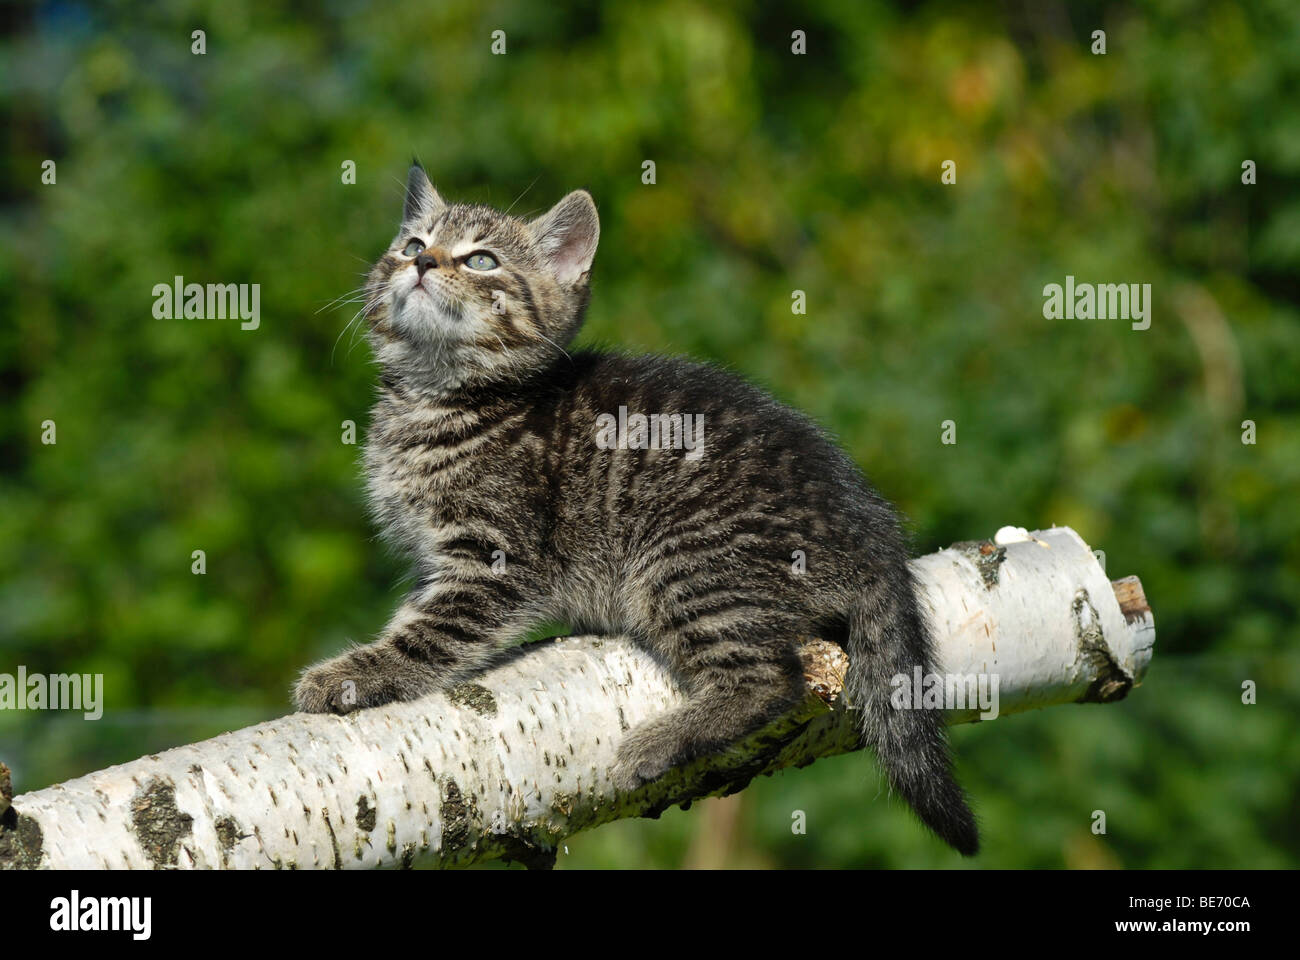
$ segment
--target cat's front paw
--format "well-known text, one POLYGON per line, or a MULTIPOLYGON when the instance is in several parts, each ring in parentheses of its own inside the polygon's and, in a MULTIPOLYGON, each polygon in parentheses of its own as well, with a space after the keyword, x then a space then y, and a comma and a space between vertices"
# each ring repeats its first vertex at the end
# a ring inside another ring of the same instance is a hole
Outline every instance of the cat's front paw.
POLYGON ((362 648, 320 663, 304 671, 294 689, 294 701, 298 709, 304 712, 345 714, 356 710, 397 701, 411 700, 433 691, 437 685, 433 671, 404 659, 391 658, 378 655, 369 648, 362 648))
POLYGON ((610 772, 612 783, 619 791, 632 791, 661 777, 678 763, 683 751, 680 737, 673 731, 652 722, 631 732, 619 746, 616 761, 610 772))
POLYGON ((294 703, 299 711, 313 713, 345 713, 358 708, 355 677, 339 667, 331 660, 304 671, 295 686, 293 695, 294 703))

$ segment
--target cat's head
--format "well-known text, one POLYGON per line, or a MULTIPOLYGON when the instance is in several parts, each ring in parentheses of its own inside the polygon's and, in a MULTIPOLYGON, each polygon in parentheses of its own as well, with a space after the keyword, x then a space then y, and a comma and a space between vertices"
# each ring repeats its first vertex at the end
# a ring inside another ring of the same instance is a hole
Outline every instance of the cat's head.
POLYGON ((366 287, 367 319, 376 356, 386 369, 413 385, 435 390, 520 379, 565 357, 563 350, 579 329, 589 296, 589 274, 599 238, 599 221, 592 197, 585 191, 573 191, 537 219, 524 220, 482 205, 449 204, 440 196, 417 163, 409 171, 401 229, 370 272, 366 287))

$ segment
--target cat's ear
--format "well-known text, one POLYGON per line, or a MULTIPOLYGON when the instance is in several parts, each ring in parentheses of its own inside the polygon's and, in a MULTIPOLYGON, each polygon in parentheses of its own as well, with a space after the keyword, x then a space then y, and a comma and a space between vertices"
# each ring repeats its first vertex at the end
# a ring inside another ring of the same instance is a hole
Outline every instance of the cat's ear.
POLYGON ((584 281, 590 269, 595 255, 599 237, 599 220, 593 199, 584 189, 570 193, 545 214, 529 223, 529 229, 541 247, 546 261, 560 283, 570 284, 584 281))
POLYGON ((417 161, 413 161, 407 179, 403 217, 403 224, 435 216, 446 204, 433 186, 422 166, 417 161))

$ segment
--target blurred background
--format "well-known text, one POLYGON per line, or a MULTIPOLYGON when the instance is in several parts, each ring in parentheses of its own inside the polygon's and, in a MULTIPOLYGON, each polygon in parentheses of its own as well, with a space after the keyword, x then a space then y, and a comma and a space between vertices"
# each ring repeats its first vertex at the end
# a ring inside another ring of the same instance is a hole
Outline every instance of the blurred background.
POLYGON ((968 864, 916 827, 865 754, 829 759, 654 821, 621 822, 570 839, 558 867, 1294 867, 1300 864, 1300 655, 1297 625, 1300 571, 1300 9, 1294 1, 1145 3, 747 2, 409 4, 219 0, 211 2, 6 4, 0 50, 5 146, 0 158, 0 671, 103 673, 105 716, 0 711, 0 751, 20 792, 285 713, 298 669, 380 629, 402 592, 403 564, 381 547, 366 516, 356 447, 340 442, 344 419, 364 433, 375 374, 365 345, 344 331, 353 307, 336 307, 396 229, 407 160, 418 154, 445 196, 540 213, 572 187, 590 188, 603 225, 584 343, 705 357, 742 373, 825 423, 911 522, 918 554, 1013 525, 1069 524, 1106 556, 1111 577, 1139 574, 1155 613, 1158 646, 1145 684, 1120 705, 1061 707, 953 730, 960 772, 985 826, 984 853, 968 864), (1151 328, 1134 332, 1126 320, 1044 320, 1042 288, 1069 275, 1082 282, 1151 283, 1151 328), (179 274, 188 282, 260 283, 262 321, 154 319, 152 287, 179 274), (1090 833, 1092 810, 1106 810, 1108 834, 1090 833), (806 811, 807 834, 791 834, 792 810, 806 811), (945 419, 957 421, 957 444, 939 442, 945 419), (792 290, 806 292, 807 314, 791 313, 792 290), (791 53, 793 30, 806 32, 807 55, 791 53), (1258 684, 1257 705, 1241 704, 1245 680, 1258 684), (195 549, 206 551, 206 575, 190 573, 195 549), (41 444, 43 421, 56 422, 57 444, 41 444), (191 53, 193 30, 205 30, 206 54, 191 53), (1255 421, 1258 442, 1242 444, 1243 420, 1255 421), (506 54, 491 54, 494 30, 505 30, 506 54), (1092 54, 1093 30, 1105 30, 1106 54, 1092 54))

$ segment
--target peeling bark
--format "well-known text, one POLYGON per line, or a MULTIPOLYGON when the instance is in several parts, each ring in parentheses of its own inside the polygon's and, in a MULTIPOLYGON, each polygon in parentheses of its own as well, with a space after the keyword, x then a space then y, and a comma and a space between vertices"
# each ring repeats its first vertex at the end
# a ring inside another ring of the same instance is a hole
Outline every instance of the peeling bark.
MULTIPOLYGON (((656 817, 669 807, 741 790, 755 777, 859 748, 852 708, 840 697, 847 659, 835 643, 810 637, 801 643, 809 694, 799 706, 724 753, 692 763, 630 794, 614 790, 608 775, 623 732, 682 702, 681 690, 653 659, 622 638, 571 637, 512 651, 475 681, 442 695, 341 716, 296 714, 85 776, 8 800, 6 772, 0 764, 0 868, 341 868, 415 865, 461 866, 498 857, 546 868, 566 836, 630 815, 656 817)), ((913 562, 935 625, 941 665, 952 674, 997 674, 1000 685, 1000 715, 1058 703, 1118 700, 1143 678, 1154 639, 1153 620, 1135 577, 1111 585, 1086 544, 1069 528, 1054 528, 1017 543, 963 543, 913 562)), ((977 709, 948 711, 952 724, 977 719, 977 709)))

